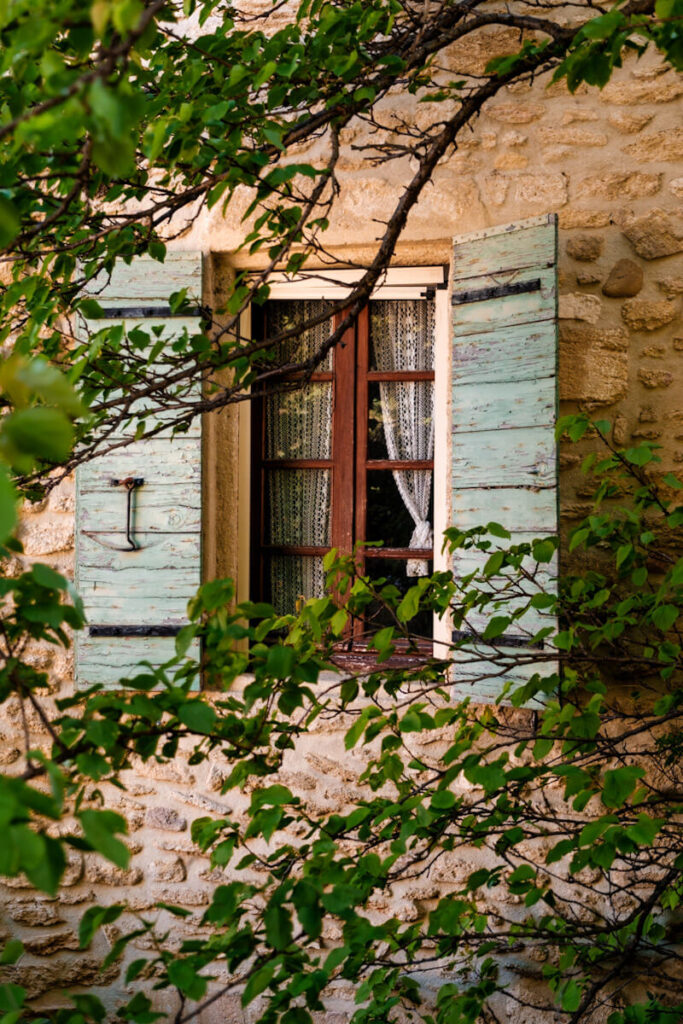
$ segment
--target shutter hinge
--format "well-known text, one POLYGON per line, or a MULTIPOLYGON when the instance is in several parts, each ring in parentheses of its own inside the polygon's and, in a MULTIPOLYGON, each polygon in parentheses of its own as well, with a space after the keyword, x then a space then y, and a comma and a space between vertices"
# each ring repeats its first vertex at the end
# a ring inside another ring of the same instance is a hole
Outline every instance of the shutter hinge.
POLYGON ((94 637, 173 637, 178 635, 183 626, 179 625, 89 625, 89 636, 94 637))
POLYGON ((493 286, 487 288, 454 293, 452 297, 452 304, 463 304, 518 294, 541 291, 541 280, 537 278, 525 281, 493 286))
POLYGON ((452 630, 452 641, 457 642, 465 640, 470 640, 474 642, 490 646, 523 647, 541 650, 545 648, 544 641, 531 642, 524 637, 518 635, 508 634, 503 634, 489 640, 484 640, 473 632, 464 630, 452 630))
POLYGON ((203 315, 203 311, 200 305, 173 311, 169 305, 160 305, 158 306, 109 306, 101 308, 103 317, 109 319, 141 319, 157 317, 169 318, 174 317, 199 317, 203 315))

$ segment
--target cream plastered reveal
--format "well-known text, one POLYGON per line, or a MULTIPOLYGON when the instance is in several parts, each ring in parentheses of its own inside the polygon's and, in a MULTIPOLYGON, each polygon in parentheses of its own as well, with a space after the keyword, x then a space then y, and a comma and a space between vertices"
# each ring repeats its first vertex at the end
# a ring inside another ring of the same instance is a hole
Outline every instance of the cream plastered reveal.
MULTIPOLYGON (((683 328, 680 322, 683 238, 680 106, 683 82, 651 56, 629 61, 602 93, 585 88, 573 97, 561 86, 513 87, 489 105, 459 150, 443 162, 410 219, 395 260, 404 265, 448 262, 453 235, 557 210, 560 227, 560 394, 567 410, 580 407, 612 419, 618 444, 645 439, 661 443, 664 468, 683 468, 683 328)), ((181 755, 172 766, 143 766, 126 774, 127 795, 109 788, 105 799, 128 819, 133 860, 127 872, 74 854, 63 892, 55 902, 37 896, 19 879, 2 887, 2 933, 21 936, 28 952, 9 972, 45 1008, 61 1003, 60 990, 69 985, 95 985, 112 1004, 123 990, 117 967, 102 977, 97 966, 115 932, 99 937, 88 954, 76 952, 77 919, 93 897, 109 903, 126 897, 134 910, 149 912, 156 901, 182 902, 193 912, 186 924, 172 923, 177 941, 196 932, 213 887, 222 878, 194 848, 189 833, 192 818, 214 812, 241 816, 247 797, 219 795, 223 774, 219 763, 190 768, 181 755)), ((206 571, 233 572, 239 559, 234 511, 244 507, 246 479, 239 465, 238 423, 246 430, 249 416, 227 412, 207 430, 206 497, 225 511, 208 517, 206 571)), ((341 260, 366 258, 372 252, 372 218, 387 216, 409 169, 408 163, 368 169, 349 149, 339 173, 343 191, 325 242, 341 260)), ((343 751, 342 723, 319 723, 318 731, 289 760, 281 780, 313 801, 315 811, 342 809, 359 765, 343 751)), ((38 559, 70 574, 73 569, 73 487, 67 481, 42 504, 25 508, 22 527, 26 564, 38 559)), ((242 237, 241 206, 223 219, 217 209, 202 216, 176 246, 211 253, 207 300, 245 259, 236 250, 242 237)), ((438 874, 381 897, 406 921, 416 918, 447 882, 455 885, 473 865, 444 859, 438 874)), ((577 468, 579 453, 563 452, 560 502, 566 522, 586 511, 587 493, 577 468)), ((0 727, 3 771, 21 765, 19 709, 10 706, 0 727)), ((41 648, 32 655, 65 690, 71 687, 70 656, 41 648)), ((467 56, 472 71, 482 70, 490 57, 517 44, 500 30, 467 56)), ((230 997, 206 1013, 204 1022, 248 1020, 237 998, 230 997)), ((347 1021, 353 990, 340 988, 325 1024, 347 1021)), ((427 115, 406 98, 396 109, 405 118, 427 115)), ((38 719, 29 719, 32 744, 48 744, 38 719)), ((501 1008, 501 1020, 515 1020, 516 1004, 501 1008)), ((329 928, 322 943, 333 944, 338 937, 329 928)), ((134 942, 129 957, 140 954, 134 942)))

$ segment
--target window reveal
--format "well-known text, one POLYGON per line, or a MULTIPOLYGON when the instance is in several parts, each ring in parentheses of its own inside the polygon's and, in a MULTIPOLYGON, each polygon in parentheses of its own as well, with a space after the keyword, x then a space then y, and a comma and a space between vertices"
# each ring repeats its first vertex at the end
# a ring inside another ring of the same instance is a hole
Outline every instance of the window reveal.
MULTIPOLYGON (((298 599, 319 596, 325 591, 322 558, 332 546, 349 553, 358 541, 383 541, 385 547, 364 549, 364 571, 372 578, 385 577, 404 591, 416 576, 429 574, 433 553, 433 475, 434 303, 425 299, 373 300, 305 387, 269 396, 254 405, 254 544, 252 571, 254 596, 270 600, 281 613, 294 610, 298 599)), ((324 311, 322 300, 267 302, 264 329, 273 335, 324 311)), ((301 361, 320 349, 334 326, 328 322, 297 336, 280 356, 288 362, 301 361)), ((425 621, 424 630, 428 635, 432 625, 425 621)), ((377 627, 371 612, 369 626, 377 627)))

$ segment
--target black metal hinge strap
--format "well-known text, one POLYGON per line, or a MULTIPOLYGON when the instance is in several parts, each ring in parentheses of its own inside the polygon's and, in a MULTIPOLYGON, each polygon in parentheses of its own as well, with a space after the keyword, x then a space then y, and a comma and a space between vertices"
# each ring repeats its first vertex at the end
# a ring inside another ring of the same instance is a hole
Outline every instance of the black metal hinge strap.
POLYGON ((493 286, 487 288, 454 293, 452 297, 452 304, 464 304, 512 295, 541 291, 541 280, 537 278, 531 280, 493 286))
POLYGON ((92 637, 173 637, 178 635, 183 626, 179 625, 90 625, 88 634, 92 637))
POLYGON ((200 317, 204 311, 199 306, 173 311, 169 305, 162 305, 158 306, 108 306, 102 308, 103 317, 110 319, 141 319, 157 317, 167 318, 172 317, 200 317))
POLYGON ((494 646, 516 647, 543 650, 545 647, 544 641, 532 642, 521 636, 509 634, 503 634, 489 640, 484 640, 470 631, 460 630, 452 630, 452 642, 467 640, 486 645, 494 646))

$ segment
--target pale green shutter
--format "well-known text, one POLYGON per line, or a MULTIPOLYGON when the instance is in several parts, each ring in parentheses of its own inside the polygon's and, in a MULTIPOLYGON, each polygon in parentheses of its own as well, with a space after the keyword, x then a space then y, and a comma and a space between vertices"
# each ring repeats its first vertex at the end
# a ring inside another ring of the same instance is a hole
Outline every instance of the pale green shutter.
MULTIPOLYGON (((511 532, 515 543, 557 533, 557 465, 555 440, 557 353, 557 215, 549 215, 457 238, 454 244, 452 298, 452 524, 460 530, 497 521, 511 532)), ((491 648, 473 644, 470 652, 459 654, 455 670, 457 695, 487 700, 496 697, 506 679, 525 680, 536 670, 550 672, 554 666, 544 669, 540 662, 509 671, 471 658, 489 654, 491 648)), ((532 659, 535 651, 548 649, 527 647, 530 631, 555 622, 536 614, 524 618, 521 627, 513 623, 497 643, 503 665, 506 655, 524 651, 532 659)), ((453 568, 457 579, 483 564, 487 556, 467 551, 456 555, 453 568)), ((538 586, 555 587, 556 566, 553 562, 539 572, 538 586)), ((468 619, 474 633, 484 627, 485 619, 468 619)), ((454 638, 462 640, 469 632, 464 628, 454 638)))
MULTIPOLYGON (((173 656, 175 635, 186 621, 186 604, 201 582, 201 427, 197 417, 187 433, 173 437, 167 431, 99 456, 77 469, 76 554, 76 584, 85 605, 88 624, 76 641, 76 680, 80 687, 98 683, 114 687, 121 678, 132 673, 142 659, 157 665, 173 656), (143 482, 134 487, 131 498, 133 551, 127 533, 127 488, 120 482, 130 478, 143 482)), ((169 254, 163 264, 144 257, 117 268, 104 289, 92 288, 107 317, 90 325, 97 328, 113 322, 123 322, 127 329, 138 326, 150 332, 153 325, 162 324, 168 344, 183 328, 196 329, 197 316, 174 317, 168 306, 168 295, 185 287, 194 306, 201 300, 201 254, 193 253, 169 254)))

